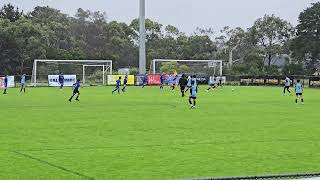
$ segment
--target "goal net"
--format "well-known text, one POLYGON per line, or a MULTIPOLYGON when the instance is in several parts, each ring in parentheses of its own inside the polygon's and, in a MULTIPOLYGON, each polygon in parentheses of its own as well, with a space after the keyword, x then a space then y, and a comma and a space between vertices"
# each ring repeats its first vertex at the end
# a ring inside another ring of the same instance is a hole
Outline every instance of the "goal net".
POLYGON ((112 74, 112 60, 34 60, 32 74, 31 82, 33 86, 48 86, 49 82, 49 77, 54 76, 58 76, 61 72, 65 77, 71 76, 81 80, 83 85, 106 85, 107 75, 112 74))
POLYGON ((187 74, 204 74, 212 76, 222 76, 222 60, 179 60, 159 59, 154 59, 151 64, 150 70, 151 68, 152 72, 149 73, 158 74, 162 73, 171 74, 177 73, 180 74, 184 73, 187 74))

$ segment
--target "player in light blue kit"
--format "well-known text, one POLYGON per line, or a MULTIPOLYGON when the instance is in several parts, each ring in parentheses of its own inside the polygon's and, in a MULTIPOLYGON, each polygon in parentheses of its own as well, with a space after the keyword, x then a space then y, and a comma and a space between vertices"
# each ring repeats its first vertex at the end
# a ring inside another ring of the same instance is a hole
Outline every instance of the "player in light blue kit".
POLYGON ((79 78, 75 84, 73 84, 74 89, 73 90, 73 94, 69 99, 70 103, 71 102, 73 98, 77 93, 77 96, 75 100, 78 101, 79 101, 80 92, 79 91, 80 84, 80 80, 79 78))
POLYGON ((116 87, 112 92, 112 94, 117 91, 118 91, 118 94, 120 94, 121 78, 121 76, 119 76, 119 78, 116 82, 116 87))
POLYGON ((191 82, 190 86, 191 84, 190 91, 189 104, 191 105, 191 109, 194 109, 196 106, 197 93, 198 89, 198 84, 196 78, 195 74, 191 80, 191 82))
POLYGON ((21 89, 20 90, 20 94, 23 90, 25 94, 26 90, 25 86, 26 80, 26 74, 24 74, 21 76, 20 83, 21 89))
POLYGON ((303 88, 301 82, 300 84, 300 80, 297 80, 297 82, 295 86, 296 98, 295 102, 296 102, 297 105, 298 103, 298 99, 300 95, 301 103, 304 104, 303 93, 303 88))

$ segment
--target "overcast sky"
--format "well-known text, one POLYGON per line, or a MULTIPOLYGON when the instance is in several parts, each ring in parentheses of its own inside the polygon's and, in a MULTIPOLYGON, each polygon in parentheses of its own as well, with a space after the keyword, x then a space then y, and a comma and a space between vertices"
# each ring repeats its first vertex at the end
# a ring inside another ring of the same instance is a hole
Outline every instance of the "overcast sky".
MULTIPOLYGON (((245 28, 249 27, 253 24, 254 20, 266 14, 274 14, 282 18, 287 20, 295 26, 300 12, 319 0, 146 0, 146 16, 163 24, 170 24, 178 27, 181 31, 189 33, 193 32, 197 27, 206 28, 212 27, 217 32, 225 26, 237 27, 237 26, 245 28)), ((62 12, 73 16, 78 8, 88 9, 92 11, 102 11, 106 12, 108 16, 108 20, 115 20, 129 23, 133 19, 138 17, 139 11, 139 0, 1 0, 0 3, 11 3, 26 11, 30 11, 36 6, 49 6, 61 10, 62 12)))

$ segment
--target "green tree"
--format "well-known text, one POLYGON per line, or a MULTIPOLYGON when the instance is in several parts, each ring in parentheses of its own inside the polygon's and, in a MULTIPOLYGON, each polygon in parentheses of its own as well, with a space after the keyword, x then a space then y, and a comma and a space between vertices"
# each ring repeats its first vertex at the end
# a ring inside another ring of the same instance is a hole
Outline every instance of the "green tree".
POLYGON ((20 12, 18 6, 16 9, 13 5, 9 4, 7 4, 3 6, 0 10, 0 18, 4 19, 8 19, 11 21, 9 22, 14 22, 18 20, 19 18, 23 16, 23 11, 20 12))
POLYGON ((316 69, 316 65, 319 63, 320 57, 320 2, 318 2, 311 5, 313 6, 308 8, 299 14, 299 23, 297 27, 297 34, 296 38, 292 41, 290 45, 290 49, 293 57, 297 62, 302 63, 306 66, 309 74, 313 74, 316 69))
POLYGON ((273 15, 269 16, 270 15, 266 15, 262 18, 258 18, 260 19, 256 20, 252 28, 250 28, 250 32, 252 35, 257 41, 257 45, 263 50, 265 57, 268 61, 268 65, 271 66, 271 62, 273 58, 274 57, 283 53, 284 51, 284 46, 290 39, 293 35, 293 28, 290 23, 280 18, 273 15))

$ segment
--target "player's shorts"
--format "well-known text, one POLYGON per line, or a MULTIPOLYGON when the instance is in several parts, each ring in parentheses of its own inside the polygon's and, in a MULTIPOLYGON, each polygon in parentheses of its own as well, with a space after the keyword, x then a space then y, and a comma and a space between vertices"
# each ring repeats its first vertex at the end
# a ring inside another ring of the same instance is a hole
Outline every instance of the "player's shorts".
POLYGON ((197 99, 197 97, 195 96, 190 96, 191 99, 197 99))
POLYGON ((181 86, 180 89, 182 91, 186 90, 185 89, 185 86, 181 86))
POLYGON ((210 87, 215 87, 215 84, 210 84, 210 87))
POLYGON ((79 90, 74 90, 73 93, 74 94, 80 93, 79 90))
POLYGON ((285 86, 286 89, 289 89, 291 87, 289 86, 285 86))
POLYGON ((303 93, 296 93, 297 97, 298 95, 302 96, 303 93))

